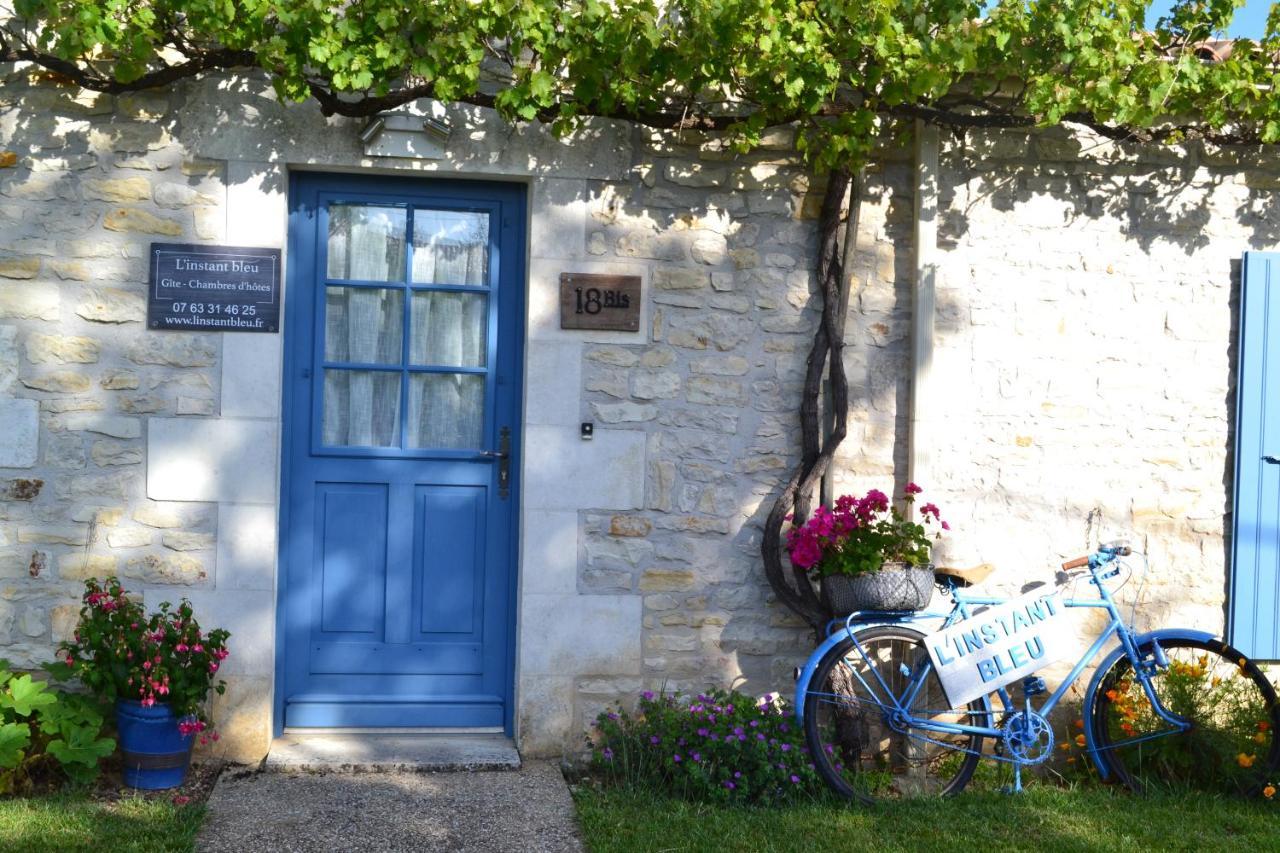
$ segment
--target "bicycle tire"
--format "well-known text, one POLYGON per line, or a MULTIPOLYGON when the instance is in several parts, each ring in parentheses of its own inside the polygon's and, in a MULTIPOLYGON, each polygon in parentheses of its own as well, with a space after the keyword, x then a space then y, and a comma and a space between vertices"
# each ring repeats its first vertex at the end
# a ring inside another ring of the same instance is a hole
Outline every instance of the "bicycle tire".
MULTIPOLYGON (((1139 793, 1162 789, 1253 795, 1274 778, 1280 762, 1280 743, 1276 733, 1280 723, 1280 711, 1274 689, 1258 667, 1233 648, 1218 640, 1170 639, 1159 643, 1170 663, 1152 677, 1153 688, 1167 710, 1193 722, 1189 731, 1159 736, 1160 731, 1174 732, 1173 725, 1157 716, 1134 673, 1128 656, 1121 656, 1102 677, 1088 713, 1094 741, 1117 780, 1139 793), (1148 735, 1148 741, 1124 743, 1148 735)), ((1138 647, 1143 659, 1154 653, 1151 642, 1138 647)))
MULTIPOLYGON (((926 653, 922 632, 899 626, 880 626, 855 632, 866 655, 865 660, 847 637, 828 652, 818 664, 804 699, 806 745, 818 772, 837 795, 871 804, 881 801, 955 795, 964 788, 975 771, 985 739, 980 735, 929 733, 928 738, 953 744, 946 746, 890 729, 886 712, 855 676, 855 672, 880 689, 870 672, 873 665, 895 695, 901 695, 907 679, 902 670, 904 663, 910 672, 926 653)), ((933 669, 909 708, 913 716, 991 726, 991 709, 985 697, 972 701, 962 712, 949 708, 933 669)))

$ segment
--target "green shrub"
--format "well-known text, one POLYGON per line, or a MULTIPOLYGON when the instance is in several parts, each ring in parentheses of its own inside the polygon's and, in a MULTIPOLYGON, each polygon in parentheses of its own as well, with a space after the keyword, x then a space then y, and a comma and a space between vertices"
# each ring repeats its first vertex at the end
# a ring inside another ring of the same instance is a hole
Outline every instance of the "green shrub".
POLYGON ((104 717, 94 700, 89 697, 60 690, 25 674, 17 675, 9 671, 7 662, 0 659, 0 795, 31 790, 36 782, 69 780, 76 783, 88 783, 99 774, 99 761, 114 751, 116 741, 101 736, 104 717))
POLYGON ((779 697, 768 694, 760 700, 737 692, 712 691, 687 701, 678 694, 656 696, 647 690, 641 697, 635 715, 620 709, 599 714, 593 739, 593 766, 602 777, 613 783, 653 786, 688 799, 740 803, 778 803, 811 796, 823 788, 813 767, 801 731, 779 697))

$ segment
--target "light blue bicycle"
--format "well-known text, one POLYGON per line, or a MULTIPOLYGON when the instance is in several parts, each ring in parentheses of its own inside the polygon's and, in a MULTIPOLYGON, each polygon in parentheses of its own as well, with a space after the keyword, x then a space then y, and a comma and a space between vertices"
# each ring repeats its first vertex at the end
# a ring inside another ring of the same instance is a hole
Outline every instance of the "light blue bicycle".
POLYGON ((1138 791, 1164 787, 1192 787, 1216 793, 1253 794, 1278 775, 1280 710, 1274 689, 1257 665, 1211 634, 1192 629, 1163 629, 1140 634, 1124 623, 1108 585, 1121 575, 1130 549, 1115 543, 1065 565, 1053 590, 1013 600, 972 595, 965 589, 988 575, 991 567, 934 570, 937 583, 955 604, 948 612, 860 612, 832 623, 827 640, 815 650, 797 677, 796 712, 818 771, 838 794, 867 802, 954 794, 966 787, 982 757, 1013 766, 1013 790, 1021 790, 1021 768, 1046 762, 1054 752, 1056 734, 1048 719, 1073 684, 1114 638, 1119 643, 1102 659, 1087 687, 1083 708, 1083 744, 1103 779, 1113 778, 1138 791), (1064 637, 1059 611, 1093 607, 1105 612, 1109 623, 1054 692, 1037 705, 1034 699, 1048 692, 1044 680, 1033 673, 1051 661, 1046 648, 1064 637), (1088 597, 1067 596, 1067 587, 1086 579, 1088 597))

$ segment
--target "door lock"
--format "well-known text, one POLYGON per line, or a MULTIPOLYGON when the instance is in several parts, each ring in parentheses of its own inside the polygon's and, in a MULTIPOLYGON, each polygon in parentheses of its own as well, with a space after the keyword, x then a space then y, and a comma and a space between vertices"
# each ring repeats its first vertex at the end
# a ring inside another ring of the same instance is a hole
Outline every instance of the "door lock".
POLYGON ((499 449, 495 451, 489 450, 480 451, 481 456, 498 460, 498 490, 500 499, 507 499, 510 495, 510 450, 511 430, 505 426, 500 429, 499 436, 499 449))

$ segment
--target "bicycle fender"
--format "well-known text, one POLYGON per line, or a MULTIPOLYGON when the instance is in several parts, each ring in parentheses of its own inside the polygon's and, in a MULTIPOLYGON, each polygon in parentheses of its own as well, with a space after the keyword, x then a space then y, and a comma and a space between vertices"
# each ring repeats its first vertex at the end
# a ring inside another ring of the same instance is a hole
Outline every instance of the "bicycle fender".
MULTIPOLYGON (((1119 645, 1109 653, 1097 667, 1089 683, 1082 708, 1089 716, 1089 724, 1085 725, 1086 748, 1102 780, 1106 781, 1112 772, 1104 754, 1098 750, 1093 738, 1092 709, 1102 677, 1125 652, 1124 645, 1119 645)), ((1221 640, 1216 635, 1206 632, 1193 629, 1167 628, 1133 635, 1134 646, 1138 648, 1153 640, 1184 639, 1202 641, 1221 640)))
POLYGON ((795 717, 797 725, 803 726, 804 720, 804 702, 808 689, 809 684, 818 666, 830 649, 847 638, 848 634, 843 630, 833 631, 810 655, 797 680, 795 695, 795 717))

